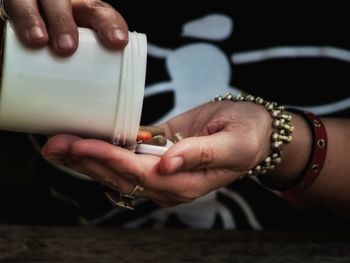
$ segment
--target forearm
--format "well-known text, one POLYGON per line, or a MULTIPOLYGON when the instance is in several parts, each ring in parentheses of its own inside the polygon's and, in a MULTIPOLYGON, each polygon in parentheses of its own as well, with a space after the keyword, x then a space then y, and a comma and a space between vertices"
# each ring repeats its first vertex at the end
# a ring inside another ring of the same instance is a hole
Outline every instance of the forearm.
MULTIPOLYGON (((348 138, 350 134, 350 120, 345 119, 325 118, 321 120, 323 121, 327 131, 328 141, 328 148, 325 163, 319 175, 311 186, 307 189, 301 192, 300 195, 306 198, 310 199, 319 204, 346 215, 350 217, 350 175, 349 177, 350 169, 350 142, 348 138)), ((312 135, 309 127, 303 118, 297 115, 293 115, 293 123, 295 127, 292 143, 284 147, 284 151, 283 160, 281 164, 277 166, 270 178, 280 183, 287 183, 300 176, 305 166, 307 165, 311 150, 312 140, 312 135)))

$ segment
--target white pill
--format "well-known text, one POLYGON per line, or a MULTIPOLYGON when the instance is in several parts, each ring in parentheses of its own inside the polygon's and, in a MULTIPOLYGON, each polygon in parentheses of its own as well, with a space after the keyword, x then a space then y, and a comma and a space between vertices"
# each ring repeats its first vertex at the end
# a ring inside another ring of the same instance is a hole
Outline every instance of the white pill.
POLYGON ((136 147, 135 152, 139 154, 148 154, 157 156, 161 156, 174 144, 169 140, 167 140, 167 142, 166 146, 162 146, 143 144, 138 144, 136 147))

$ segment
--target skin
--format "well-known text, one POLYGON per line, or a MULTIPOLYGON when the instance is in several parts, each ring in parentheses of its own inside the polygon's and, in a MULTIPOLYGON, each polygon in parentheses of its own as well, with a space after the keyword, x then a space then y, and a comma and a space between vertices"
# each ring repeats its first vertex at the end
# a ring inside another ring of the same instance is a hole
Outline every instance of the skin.
POLYGON ((5 0, 5 7, 15 26, 18 35, 22 42, 29 47, 34 48, 40 48, 49 45, 55 53, 61 56, 70 56, 77 50, 79 41, 78 36, 78 26, 91 28, 95 29, 103 44, 111 49, 121 49, 125 47, 128 41, 128 27, 122 16, 114 9, 106 3, 96 0, 62 0, 58 1, 46 0, 5 0))
MULTIPOLYGON (((42 152, 45 157, 58 163, 67 165, 90 176, 108 186, 124 193, 130 192, 136 184, 144 186, 143 196, 154 201, 162 206, 167 207, 190 202, 214 190, 227 185, 236 180, 247 171, 263 160, 270 153, 269 138, 272 131, 271 125, 272 119, 263 107, 249 102, 208 102, 171 120, 161 126, 166 130, 166 136, 171 139, 176 132, 181 132, 186 138, 173 146, 161 157, 146 155, 138 155, 119 147, 114 146, 106 142, 89 139, 84 139, 70 135, 58 135, 49 139, 42 152)), ((346 153, 350 146, 348 138, 350 133, 350 121, 346 119, 323 118, 327 130, 329 143, 325 164, 318 178, 309 188, 298 194, 299 199, 321 205, 345 216, 349 216, 350 191, 348 189, 350 184, 348 155, 346 153)), ((299 116, 292 113, 292 123, 295 127, 292 143, 283 146, 283 160, 269 176, 275 182, 284 184, 293 181, 303 170, 308 160, 311 149, 311 132, 306 122, 299 116)))
MULTIPOLYGON (((172 138, 175 132, 180 131, 186 137, 191 137, 180 142, 166 153, 163 158, 147 155, 137 155, 129 151, 102 141, 88 139, 86 140, 70 135, 60 135, 52 137, 41 151, 45 157, 58 163, 64 163, 77 170, 86 174, 108 186, 124 193, 130 192, 136 183, 145 187, 144 195, 163 206, 171 206, 183 203, 187 203, 213 190, 226 185, 235 180, 246 170, 259 160, 258 154, 250 155, 241 143, 240 136, 245 136, 249 140, 258 141, 255 132, 250 133, 246 130, 257 131, 257 124, 266 127, 266 134, 259 135, 261 140, 265 139, 270 131, 269 123, 270 119, 269 115, 263 111, 258 124, 252 121, 245 129, 236 129, 243 120, 235 116, 236 121, 228 121, 227 116, 235 112, 236 104, 227 103, 206 105, 197 108, 174 119, 163 125, 167 138, 172 138), (177 168, 179 161, 174 155, 181 156, 184 151, 187 155, 182 166, 177 168), (186 125, 193 122, 192 119, 197 119, 194 126, 186 125), (237 155, 232 155, 232 149, 237 149, 237 155), (233 131, 240 132, 235 136, 230 136, 233 131), (231 156, 233 160, 227 159, 227 155, 231 156)), ((264 148, 259 150, 261 156, 267 154, 269 146, 267 140, 264 148)), ((255 114, 246 112, 252 116, 255 114)))

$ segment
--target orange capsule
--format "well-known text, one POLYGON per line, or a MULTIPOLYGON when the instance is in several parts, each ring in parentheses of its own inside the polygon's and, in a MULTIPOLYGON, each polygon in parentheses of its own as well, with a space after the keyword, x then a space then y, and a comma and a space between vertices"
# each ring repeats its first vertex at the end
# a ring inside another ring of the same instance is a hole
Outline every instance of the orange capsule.
POLYGON ((152 134, 150 132, 144 131, 138 131, 136 142, 137 140, 137 142, 142 141, 142 142, 147 141, 151 139, 152 139, 152 134))
POLYGON ((162 128, 155 126, 140 126, 139 130, 142 131, 150 132, 153 135, 151 136, 155 136, 160 135, 165 136, 165 130, 162 128))

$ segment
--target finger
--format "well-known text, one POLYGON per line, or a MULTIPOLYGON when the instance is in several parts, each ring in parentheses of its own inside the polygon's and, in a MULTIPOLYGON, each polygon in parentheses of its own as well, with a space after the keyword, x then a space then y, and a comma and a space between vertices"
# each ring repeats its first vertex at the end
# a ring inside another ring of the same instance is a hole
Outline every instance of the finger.
POLYGON ((78 30, 74 20, 72 12, 71 1, 69 0, 51 1, 53 0, 41 0, 42 7, 44 11, 48 29, 50 37, 50 43, 52 48, 54 52, 62 56, 68 56, 74 53, 78 46, 78 30))
POLYGON ((50 137, 42 149, 41 152, 44 158, 52 160, 64 158, 69 152, 71 146, 75 141, 82 140, 80 137, 71 135, 61 134, 62 135, 58 135, 50 137))
POLYGON ((142 155, 135 154, 126 149, 98 140, 89 139, 76 141, 70 146, 70 154, 78 157, 94 159, 103 165, 108 167, 117 174, 126 174, 134 176, 133 181, 137 184, 148 187, 156 191, 172 191, 174 186, 163 187, 167 185, 166 177, 162 176, 165 183, 157 182, 157 180, 160 176, 158 168, 159 157, 148 155, 142 155))
MULTIPOLYGON (((94 140, 84 140, 79 137, 70 135, 57 135, 50 138, 45 145, 42 150, 44 156, 55 161, 59 159, 62 163, 79 172, 89 176, 95 180, 115 190, 125 194, 130 193, 137 184, 145 188, 141 195, 143 197, 152 200, 160 205, 164 207, 169 207, 184 203, 191 202, 196 198, 208 192, 207 188, 208 184, 205 180, 201 180, 200 173, 186 174, 182 173, 177 176, 169 177, 165 177, 159 174, 156 170, 158 158, 153 158, 153 156, 137 155, 119 147, 111 145, 102 141, 94 140), (129 173, 122 174, 116 171, 136 172, 141 170, 146 174, 143 181, 139 177, 129 173), (142 163, 147 163, 138 169, 134 168, 142 163), (145 161, 141 161, 138 159, 145 159, 145 161)), ((218 180, 210 184, 212 187, 216 187, 218 180)), ((227 181, 226 176, 215 176, 227 181)))
POLYGON ((21 41, 26 45, 33 48, 42 47, 47 44, 49 39, 45 24, 40 14, 37 4, 36 0, 6 0, 5 3, 7 11, 12 20, 15 27, 17 33, 21 41))
POLYGON ((87 175, 93 179, 112 189, 113 189, 122 193, 127 193, 131 192, 135 184, 125 179, 128 176, 121 176, 117 174, 108 167, 93 159, 89 158, 80 158, 78 159, 74 156, 66 156, 65 160, 69 167, 79 172, 87 175))
MULTIPOLYGON (((133 181, 133 177, 128 175, 122 174, 117 174, 106 166, 97 161, 93 159, 87 158, 82 158, 77 162, 75 158, 72 160, 66 160, 65 163, 70 165, 68 166, 80 173, 87 175, 93 179, 110 188, 121 193, 126 194, 130 194, 138 183, 133 181)), ((163 207, 167 207, 174 206, 180 204, 187 203, 193 200, 182 197, 172 193, 168 193, 160 191, 154 191, 151 185, 148 182, 147 186, 143 186, 144 188, 142 192, 137 195, 137 197, 142 197, 153 201, 163 207)))
POLYGON ((90 0, 82 1, 74 0, 72 1, 74 16, 76 21, 79 26, 95 28, 99 37, 104 45, 111 49, 122 49, 127 45, 128 41, 128 27, 124 19, 119 12, 118 12, 111 6, 101 1, 97 0, 90 0))
POLYGON ((242 151, 242 147, 236 147, 237 143, 239 143, 232 133, 226 132, 221 132, 208 136, 194 137, 185 139, 179 142, 172 147, 165 153, 160 162, 159 168, 162 174, 171 174, 180 171, 196 170, 215 168, 230 168, 238 170, 246 168, 244 167, 240 167, 241 161, 239 160, 244 160, 244 163, 250 164, 251 160, 247 160, 248 156, 242 151))
MULTIPOLYGON (((87 157, 81 158, 78 162, 76 158, 71 159, 67 158, 64 163, 69 164, 69 167, 79 172, 87 175, 93 179, 110 188, 114 190, 124 194, 128 194, 132 192, 136 185, 141 185, 139 183, 134 181, 134 177, 130 175, 126 174, 118 174, 112 169, 103 164, 96 160, 87 157)), ((150 199, 156 202, 170 203, 173 204, 173 200, 165 197, 162 193, 153 191, 151 187, 147 186, 137 197, 141 197, 145 198, 150 199)))
POLYGON ((76 136, 70 135, 62 134, 51 137, 42 148, 42 154, 45 158, 68 166, 72 168, 77 171, 90 176, 94 179, 101 182, 110 187, 116 190, 122 191, 124 193, 129 193, 133 188, 132 184, 137 184, 133 181, 133 177, 127 175, 119 176, 105 165, 102 164, 98 161, 92 159, 71 154, 74 143, 80 141, 85 141, 81 138, 76 136))
POLYGON ((116 173, 121 174, 126 174, 135 175, 135 181, 142 186, 144 178, 145 171, 150 172, 157 169, 155 164, 159 161, 159 157, 151 156, 144 156, 146 160, 138 155, 128 150, 111 144, 100 140, 86 139, 88 140, 77 141, 72 145, 70 150, 73 155, 84 157, 88 157, 97 160, 103 164, 112 168, 116 173))
MULTIPOLYGON (((98 162, 102 165, 112 170, 116 175, 125 177, 123 179, 136 185, 137 184, 145 187, 150 192, 163 192, 164 189, 160 188, 159 186, 163 187, 166 183, 159 185, 154 178, 159 173, 158 166, 159 157, 147 155, 138 155, 120 147, 101 141, 88 139, 90 140, 85 140, 77 141, 71 146, 70 151, 71 155, 79 156, 83 158, 89 158, 98 162)), ((152 194, 150 193, 146 195, 153 198, 159 199, 158 194, 152 194)))
POLYGON ((212 169, 210 172, 201 170, 201 171, 186 172, 175 174, 172 176, 164 176, 159 173, 158 165, 159 157, 147 155, 138 155, 120 147, 115 146, 102 141, 89 139, 77 141, 71 146, 71 153, 78 156, 91 158, 108 167, 114 172, 115 176, 125 176, 125 178, 129 178, 128 182, 132 181, 134 185, 137 184, 145 187, 145 196, 159 203, 173 205, 177 203, 187 203, 207 193, 212 190, 227 185, 240 175, 236 174, 232 174, 232 172, 224 169, 212 169))
POLYGON ((227 169, 211 169, 204 171, 194 171, 177 173, 170 176, 165 176, 161 174, 147 174, 146 179, 143 185, 145 189, 151 189, 152 191, 146 195, 151 199, 158 203, 169 204, 165 206, 173 206, 178 204, 189 203, 200 197, 205 195, 212 191, 227 185, 236 180, 241 174, 227 169))

